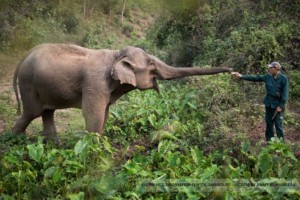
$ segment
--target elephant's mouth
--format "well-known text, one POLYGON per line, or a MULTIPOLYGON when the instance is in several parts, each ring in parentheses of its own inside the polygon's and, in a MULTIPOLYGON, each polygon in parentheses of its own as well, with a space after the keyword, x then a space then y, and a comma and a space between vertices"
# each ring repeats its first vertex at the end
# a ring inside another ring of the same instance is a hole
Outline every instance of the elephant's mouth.
POLYGON ((156 90, 159 95, 160 93, 160 91, 159 86, 155 77, 153 79, 153 89, 155 89, 156 90))

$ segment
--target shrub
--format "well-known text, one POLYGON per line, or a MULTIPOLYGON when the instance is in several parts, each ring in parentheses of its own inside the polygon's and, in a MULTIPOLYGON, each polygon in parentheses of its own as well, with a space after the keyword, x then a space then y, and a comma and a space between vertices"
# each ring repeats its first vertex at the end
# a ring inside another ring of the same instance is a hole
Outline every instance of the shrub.
POLYGON ((114 47, 116 42, 116 36, 113 32, 113 34, 111 34, 111 27, 106 25, 104 22, 105 21, 99 21, 95 23, 91 23, 87 29, 83 38, 82 42, 85 47, 98 49, 109 48, 107 49, 114 47))
POLYGON ((290 80, 290 93, 291 99, 296 101, 299 100, 300 100, 300 71, 293 71, 289 73, 290 78, 289 82, 290 80))
POLYGON ((65 32, 68 33, 76 33, 78 29, 79 23, 79 21, 74 13, 74 11, 68 10, 65 11, 60 14, 62 19, 62 24, 65 32))

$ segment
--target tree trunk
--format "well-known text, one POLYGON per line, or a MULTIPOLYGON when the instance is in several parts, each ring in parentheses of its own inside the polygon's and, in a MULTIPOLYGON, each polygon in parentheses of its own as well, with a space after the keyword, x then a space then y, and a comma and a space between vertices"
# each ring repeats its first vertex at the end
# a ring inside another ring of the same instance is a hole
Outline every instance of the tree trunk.
POLYGON ((123 6, 121 14, 121 23, 123 23, 124 15, 125 10, 126 6, 126 0, 123 0, 123 6))

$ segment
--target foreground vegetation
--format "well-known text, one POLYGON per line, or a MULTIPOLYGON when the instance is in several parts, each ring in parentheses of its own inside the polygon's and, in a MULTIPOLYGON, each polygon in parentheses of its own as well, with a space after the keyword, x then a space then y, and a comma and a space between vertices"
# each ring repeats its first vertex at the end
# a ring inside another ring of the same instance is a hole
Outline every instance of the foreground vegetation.
MULTIPOLYGON (((250 112, 247 103, 243 103, 245 97, 238 95, 238 85, 226 75, 219 75, 207 85, 209 77, 205 77, 184 79, 178 82, 161 83, 162 95, 158 95, 153 91, 143 92, 139 91, 133 92, 126 96, 113 107, 111 113, 104 136, 100 137, 96 134, 83 132, 83 122, 79 120, 72 124, 67 125, 65 132, 61 134, 62 144, 58 146, 44 140, 36 134, 41 132, 41 124, 37 122, 31 126, 29 131, 34 135, 27 138, 22 136, 16 137, 8 132, 0 136, 1 152, 0 190, 4 199, 34 199, 42 197, 46 199, 172 199, 225 198, 229 199, 260 198, 298 199, 300 195, 298 182, 300 162, 294 155, 300 146, 283 143, 275 140, 269 145, 262 147, 260 141, 253 141, 246 135, 249 130, 243 121, 243 116, 247 115, 247 126, 256 123, 257 119, 262 120, 262 110, 250 112), (228 89, 233 94, 228 94, 228 89)), ((15 111, 9 101, 1 99, 2 114, 13 120, 15 111)), ((76 110, 71 110, 68 115, 59 113, 55 116, 58 121, 72 121, 74 116, 81 117, 76 110)))
POLYGON ((254 199, 299 199, 299 181, 295 177, 299 176, 299 162, 294 156, 288 145, 275 141, 261 151, 257 157, 250 153, 251 149, 248 142, 243 142, 240 148, 244 159, 240 161, 221 152, 215 152, 205 156, 199 146, 183 146, 173 138, 161 138, 156 148, 145 150, 141 145, 134 155, 126 161, 121 159, 127 148, 121 151, 111 146, 106 137, 100 137, 90 134, 68 142, 65 147, 54 147, 50 144, 44 145, 40 137, 36 143, 29 142, 24 138, 17 138, 13 136, 14 140, 9 139, 9 134, 5 139, 1 138, 3 142, 7 142, 11 146, 2 159, 1 179, 2 199, 36 199, 42 197, 46 199, 125 199, 197 199, 201 198, 254 199))
POLYGON ((276 60, 282 63, 290 80, 290 100, 285 115, 285 125, 295 137, 300 126, 296 108, 299 107, 300 82, 299 63, 299 2, 242 0, 206 1, 191 0, 161 1, 136 0, 120 1, 54 1, 46 3, 31 1, 12 1, 0 2, 0 76, 1 80, 0 109, 0 128, 4 129, 0 136, 0 199, 168 199, 299 199, 300 195, 299 177, 300 169, 299 153, 300 149, 298 140, 273 141, 268 145, 263 145, 264 131, 257 128, 264 119, 264 108, 260 103, 264 94, 263 85, 236 81, 227 74, 212 76, 193 77, 167 82, 159 82, 161 90, 160 95, 153 91, 134 91, 123 97, 112 108, 103 136, 84 132, 84 123, 80 110, 57 111, 55 116, 62 144, 55 145, 41 137, 42 126, 39 120, 34 121, 28 128, 27 137, 11 135, 10 130, 17 116, 12 88, 5 85, 10 85, 13 67, 20 59, 22 53, 37 44, 47 42, 72 42, 91 48, 109 48, 118 49, 128 45, 139 46, 170 64, 176 66, 207 65, 232 67, 244 73, 264 73, 265 65, 271 61, 276 60))

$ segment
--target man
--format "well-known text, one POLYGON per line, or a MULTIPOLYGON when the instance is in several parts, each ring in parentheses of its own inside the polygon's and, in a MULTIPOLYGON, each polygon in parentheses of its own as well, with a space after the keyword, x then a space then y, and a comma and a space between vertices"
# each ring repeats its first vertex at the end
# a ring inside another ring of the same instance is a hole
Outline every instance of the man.
POLYGON ((264 99, 265 108, 266 112, 265 116, 266 126, 266 130, 265 135, 267 141, 270 141, 272 137, 274 137, 273 125, 275 124, 276 133, 278 138, 284 139, 283 132, 283 111, 284 111, 288 96, 288 79, 285 75, 280 72, 281 66, 278 62, 273 62, 268 65, 268 69, 269 73, 264 75, 242 75, 237 72, 232 72, 232 75, 239 79, 243 79, 248 81, 261 82, 265 82, 266 95, 264 99))

